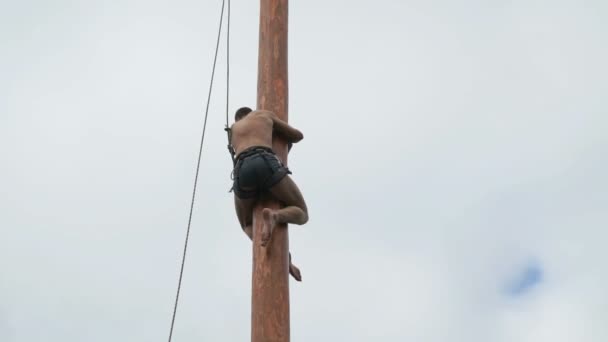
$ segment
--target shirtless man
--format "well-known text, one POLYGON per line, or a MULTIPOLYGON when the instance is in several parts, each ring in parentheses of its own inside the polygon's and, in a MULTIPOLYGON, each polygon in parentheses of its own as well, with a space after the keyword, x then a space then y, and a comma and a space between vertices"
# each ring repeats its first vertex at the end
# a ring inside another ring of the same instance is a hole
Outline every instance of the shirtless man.
MULTIPOLYGON (((307 207, 299 189, 290 176, 291 172, 284 166, 272 150, 272 138, 275 133, 286 139, 288 143, 297 143, 303 139, 303 134, 280 119, 273 112, 260 110, 253 111, 248 107, 238 109, 235 115, 235 122, 231 128, 231 144, 236 156, 236 163, 234 169, 234 181, 233 185, 235 204, 238 219, 244 232, 252 239, 252 232, 253 210, 257 200, 262 193, 268 192, 283 204, 284 208, 276 210, 264 207, 262 214, 264 221, 261 240, 262 246, 267 246, 271 238, 274 229, 277 224, 286 223, 302 225, 308 221, 307 207)), ((301 281, 301 274, 298 268, 291 264, 291 254, 289 272, 296 280, 301 281)))

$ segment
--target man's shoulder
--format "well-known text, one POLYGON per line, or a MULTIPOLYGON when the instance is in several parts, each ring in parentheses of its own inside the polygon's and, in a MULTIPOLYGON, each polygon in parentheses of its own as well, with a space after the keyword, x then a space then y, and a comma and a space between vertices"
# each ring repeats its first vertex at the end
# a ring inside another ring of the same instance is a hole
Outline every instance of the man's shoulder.
POLYGON ((266 110, 255 110, 248 115, 251 116, 263 116, 273 118, 271 117, 276 117, 276 115, 274 112, 266 110))
POLYGON ((235 129, 239 130, 242 129, 246 129, 251 125, 258 125, 263 122, 266 123, 272 123, 275 115, 273 112, 262 110, 258 111, 254 111, 245 116, 244 118, 239 121, 235 122, 231 127, 231 129, 235 129))

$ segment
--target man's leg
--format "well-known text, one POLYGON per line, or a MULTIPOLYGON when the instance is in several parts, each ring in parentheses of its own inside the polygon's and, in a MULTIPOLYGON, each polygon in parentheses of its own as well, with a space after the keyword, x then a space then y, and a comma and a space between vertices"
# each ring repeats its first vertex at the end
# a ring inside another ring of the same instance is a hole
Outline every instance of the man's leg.
POLYGON ((264 208, 262 214, 265 221, 262 238, 262 245, 266 246, 270 240, 272 233, 276 224, 287 223, 302 225, 308 221, 308 213, 306 204, 300 191, 296 184, 289 176, 285 176, 282 180, 270 189, 271 194, 277 199, 285 204, 285 208, 274 210, 268 208, 264 208))
MULTIPOLYGON (((255 199, 240 199, 235 194, 234 198, 235 202, 235 206, 237 214, 240 224, 245 234, 253 241, 253 231, 252 227, 253 211, 255 203, 255 199)), ((297 281, 301 281, 302 279, 300 270, 291 262, 291 254, 289 254, 289 272, 297 281)))
POLYGON ((251 240, 252 238, 252 230, 253 210, 255 203, 255 198, 251 199, 242 199, 235 195, 234 197, 235 207, 238 219, 242 229, 251 240))

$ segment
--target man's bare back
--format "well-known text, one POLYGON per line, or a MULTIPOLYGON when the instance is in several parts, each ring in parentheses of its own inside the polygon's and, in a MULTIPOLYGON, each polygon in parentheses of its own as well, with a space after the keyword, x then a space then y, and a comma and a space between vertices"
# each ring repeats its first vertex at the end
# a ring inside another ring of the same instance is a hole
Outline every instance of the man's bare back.
MULTIPOLYGON (((303 139, 303 134, 280 119, 272 112, 262 110, 252 111, 248 108, 244 107, 237 111, 234 123, 231 128, 232 135, 231 144, 236 154, 236 164, 234 170, 234 179, 235 207, 240 224, 245 233, 252 239, 253 209, 261 193, 268 193, 284 204, 284 208, 276 210, 264 207, 262 214, 264 221, 261 238, 261 242, 264 247, 270 242, 275 225, 289 223, 303 225, 308 221, 308 214, 306 204, 299 189, 288 174, 291 173, 281 162, 272 150, 272 142, 273 134, 279 134, 289 143, 296 143, 303 139)), ((297 280, 301 280, 300 270, 292 264, 290 259, 290 273, 297 280)))
POLYGON ((237 156, 246 149, 253 146, 262 146, 272 148, 273 121, 271 117, 272 113, 265 111, 253 111, 240 120, 236 122, 232 125, 232 144, 237 156))

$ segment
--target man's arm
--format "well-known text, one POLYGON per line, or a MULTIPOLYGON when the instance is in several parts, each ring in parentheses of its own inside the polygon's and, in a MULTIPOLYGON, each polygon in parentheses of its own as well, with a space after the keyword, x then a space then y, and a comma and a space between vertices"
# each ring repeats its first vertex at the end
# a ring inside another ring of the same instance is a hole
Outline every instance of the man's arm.
POLYGON ((288 140, 288 142, 296 143, 302 140, 303 136, 302 132, 295 128, 291 126, 286 122, 280 119, 277 115, 272 112, 266 112, 273 121, 273 129, 288 140))

